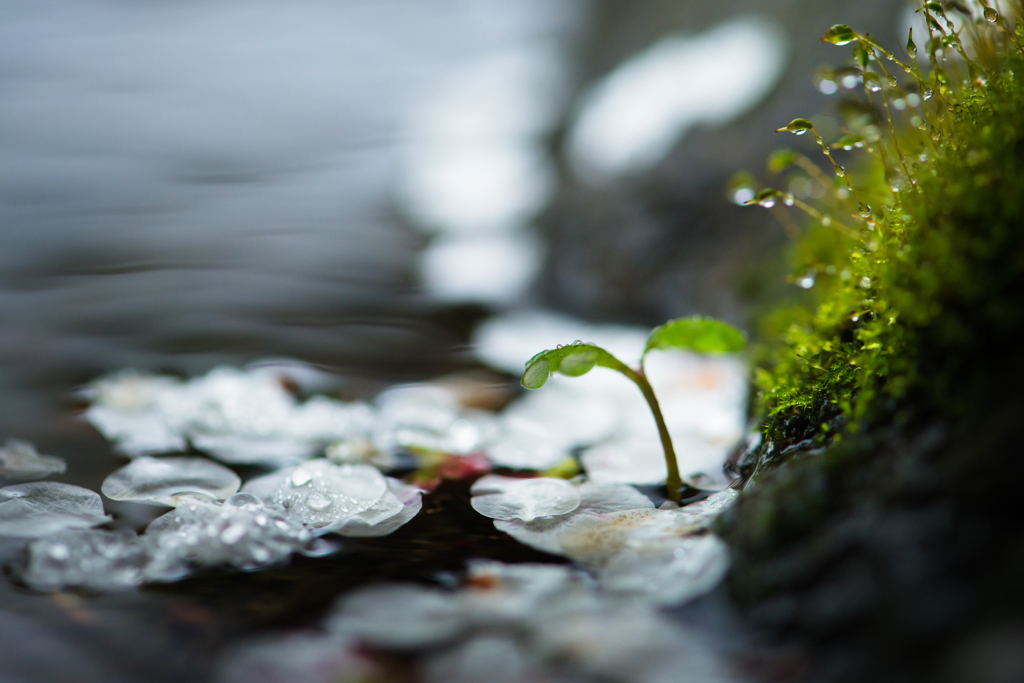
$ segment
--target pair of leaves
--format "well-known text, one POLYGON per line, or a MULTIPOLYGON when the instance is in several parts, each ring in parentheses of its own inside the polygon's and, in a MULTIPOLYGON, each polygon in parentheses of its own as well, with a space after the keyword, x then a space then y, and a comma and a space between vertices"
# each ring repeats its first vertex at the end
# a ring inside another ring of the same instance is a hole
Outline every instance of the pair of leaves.
MULTIPOLYGON (((674 320, 654 329, 647 341, 643 356, 654 350, 677 348, 708 354, 734 353, 744 349, 747 339, 743 332, 723 322, 710 318, 698 316, 674 320)), ((582 376, 597 366, 629 372, 628 368, 611 354, 598 346, 578 341, 572 344, 539 353, 527 362, 522 381, 524 388, 535 389, 542 387, 553 373, 557 372, 570 377, 582 376)))

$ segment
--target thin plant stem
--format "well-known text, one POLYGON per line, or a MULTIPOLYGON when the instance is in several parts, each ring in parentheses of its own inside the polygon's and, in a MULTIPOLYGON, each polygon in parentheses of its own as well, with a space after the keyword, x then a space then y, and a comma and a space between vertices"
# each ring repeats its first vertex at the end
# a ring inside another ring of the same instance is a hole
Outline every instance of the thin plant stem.
POLYGON ((668 472, 667 483, 667 490, 669 499, 676 503, 680 502, 683 484, 671 438, 657 399, 652 388, 643 371, 642 361, 639 372, 616 360, 618 364, 613 368, 628 378, 636 384, 642 393, 654 417, 664 452, 668 472))

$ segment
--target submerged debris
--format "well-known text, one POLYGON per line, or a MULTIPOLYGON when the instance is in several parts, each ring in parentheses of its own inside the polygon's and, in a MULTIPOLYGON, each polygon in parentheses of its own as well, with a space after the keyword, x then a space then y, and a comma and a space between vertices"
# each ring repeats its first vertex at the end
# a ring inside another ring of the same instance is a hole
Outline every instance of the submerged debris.
POLYGON ((137 502, 175 507, 183 499, 198 497, 223 501, 238 491, 242 481, 234 472, 222 466, 203 458, 164 458, 140 457, 108 476, 102 483, 101 492, 112 500, 137 502))
POLYGON ((109 522, 111 518, 105 514, 100 496, 96 493, 80 487, 56 482, 33 482, 0 488, 0 536, 30 538, 43 536, 67 529, 88 528, 109 522))
POLYGON ((66 460, 58 457, 39 454, 34 445, 28 442, 15 439, 9 439, 4 447, 0 449, 0 476, 15 480, 40 479, 51 475, 64 473, 67 468, 66 460))

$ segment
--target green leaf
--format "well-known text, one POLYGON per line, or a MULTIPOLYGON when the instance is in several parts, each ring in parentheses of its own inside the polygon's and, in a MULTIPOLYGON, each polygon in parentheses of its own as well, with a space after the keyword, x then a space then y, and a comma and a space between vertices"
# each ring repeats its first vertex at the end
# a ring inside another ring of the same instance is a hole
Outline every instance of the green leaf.
POLYGON ((786 126, 782 128, 776 129, 776 132, 790 132, 799 135, 805 134, 808 130, 814 130, 814 125, 810 120, 803 118, 798 118, 793 120, 786 126))
POLYGON ((839 45, 844 45, 859 39, 858 35, 848 25, 840 24, 836 24, 830 28, 821 41, 839 45))
POLYGON ((537 354, 527 362, 525 371, 521 381, 522 386, 529 389, 537 389, 543 386, 552 374, 557 372, 570 377, 578 377, 587 373, 596 366, 618 369, 622 364, 609 353, 600 347, 578 341, 572 344, 541 352, 537 354))
POLYGON ((746 336, 744 332, 721 321, 707 317, 696 316, 671 321, 655 329, 648 339, 644 353, 645 356, 650 350, 674 348, 690 350, 700 353, 713 354, 734 353, 742 350, 746 344, 746 336))

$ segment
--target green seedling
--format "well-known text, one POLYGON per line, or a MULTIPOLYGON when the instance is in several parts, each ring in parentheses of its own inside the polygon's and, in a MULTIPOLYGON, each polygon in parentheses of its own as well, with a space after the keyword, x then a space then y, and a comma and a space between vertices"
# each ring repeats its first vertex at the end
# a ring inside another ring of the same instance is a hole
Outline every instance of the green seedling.
POLYGON ((602 367, 617 371, 638 386, 653 414, 664 451, 668 472, 667 486, 669 497, 674 501, 679 502, 683 485, 670 435, 657 399, 644 371, 644 362, 649 351, 666 349, 682 349, 704 354, 725 354, 740 352, 746 346, 746 337, 743 332, 721 321, 704 317, 691 317, 674 320, 654 329, 648 339, 638 367, 632 368, 601 347, 579 341, 537 354, 526 363, 522 384, 527 389, 540 389, 552 374, 557 373, 570 377, 580 377, 596 367, 602 367))

